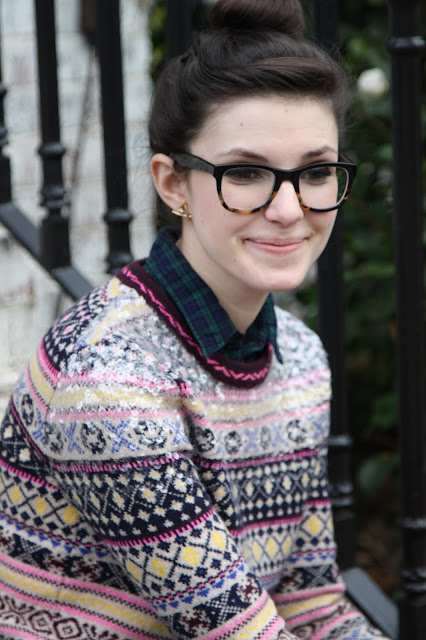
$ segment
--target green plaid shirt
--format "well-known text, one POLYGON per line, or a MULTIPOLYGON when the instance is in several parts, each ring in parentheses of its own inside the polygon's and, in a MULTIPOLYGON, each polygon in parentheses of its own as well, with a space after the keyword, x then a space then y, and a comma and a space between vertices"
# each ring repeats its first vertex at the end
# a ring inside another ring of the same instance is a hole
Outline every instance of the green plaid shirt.
POLYGON ((160 231, 154 243, 149 256, 144 264, 144 268, 150 277, 154 279, 168 295, 183 315, 205 356, 209 357, 220 351, 222 355, 234 360, 247 362, 257 359, 268 341, 273 345, 277 359, 282 362, 276 339, 277 327, 272 295, 269 294, 260 312, 245 334, 241 334, 235 327, 226 312, 221 306, 212 290, 196 273, 175 244, 179 236, 179 230, 167 228, 160 231))

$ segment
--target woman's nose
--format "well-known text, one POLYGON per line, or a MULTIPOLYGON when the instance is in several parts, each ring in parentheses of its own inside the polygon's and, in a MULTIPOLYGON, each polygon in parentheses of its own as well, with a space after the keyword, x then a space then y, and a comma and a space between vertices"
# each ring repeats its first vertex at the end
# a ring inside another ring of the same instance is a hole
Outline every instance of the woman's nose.
POLYGON ((264 214, 269 221, 275 221, 285 225, 289 225, 293 224, 304 217, 304 211, 300 204, 293 184, 288 180, 282 182, 274 198, 268 207, 265 209, 264 214))

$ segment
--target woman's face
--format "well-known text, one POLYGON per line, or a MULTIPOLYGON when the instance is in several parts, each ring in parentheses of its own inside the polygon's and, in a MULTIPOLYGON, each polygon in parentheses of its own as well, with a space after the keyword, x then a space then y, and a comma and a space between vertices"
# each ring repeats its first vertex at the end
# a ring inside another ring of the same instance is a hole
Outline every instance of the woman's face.
MULTIPOLYGON (((283 182, 275 198, 265 209, 249 215, 240 215, 227 210, 220 204, 214 177, 198 170, 189 170, 183 188, 185 197, 192 219, 184 221, 180 248, 192 266, 213 290, 225 308, 230 301, 247 305, 260 303, 269 292, 295 289, 303 281, 309 268, 323 251, 333 227, 336 211, 318 213, 302 210, 291 182, 283 182)), ((315 162, 338 160, 338 133, 335 119, 327 103, 308 98, 297 99, 270 96, 241 99, 220 106, 211 116, 201 132, 191 145, 190 152, 216 165, 237 162, 255 162, 282 169, 291 169, 315 162)))

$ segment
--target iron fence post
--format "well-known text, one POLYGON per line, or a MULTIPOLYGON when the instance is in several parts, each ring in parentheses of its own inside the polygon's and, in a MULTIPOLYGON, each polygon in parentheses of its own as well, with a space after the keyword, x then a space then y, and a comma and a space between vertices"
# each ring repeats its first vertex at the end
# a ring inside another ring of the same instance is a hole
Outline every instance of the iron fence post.
POLYGON ((114 274, 123 266, 132 260, 130 246, 129 225, 133 218, 128 206, 127 172, 122 65, 120 23, 120 9, 118 0, 97 0, 96 9, 96 20, 97 26, 96 41, 100 67, 101 81, 105 179, 107 210, 104 216, 108 229, 109 251, 107 259, 108 263, 108 273, 114 274))
MULTIPOLYGON (((172 58, 181 54, 188 49, 191 44, 193 35, 193 0, 166 0, 165 38, 166 52, 166 60, 171 60, 172 58)), ((181 229, 181 220, 177 218, 157 195, 156 198, 156 227, 179 226, 181 229)))
MULTIPOLYGON (((328 464, 330 480, 330 496, 332 501, 339 566, 344 569, 354 566, 355 544, 355 518, 352 510, 353 502, 353 489, 350 471, 350 454, 351 440, 348 430, 347 414, 344 317, 343 266, 342 250, 343 242, 343 212, 339 211, 333 231, 327 246, 318 262, 319 332, 328 355, 332 374, 331 425, 328 464)), ((313 28, 315 39, 332 55, 338 57, 338 31, 339 17, 337 0, 313 0, 313 28)))
POLYGON ((402 550, 401 585, 403 593, 400 604, 400 640, 424 640, 426 632, 426 410, 425 345, 425 290, 424 281, 425 269, 423 240, 421 108, 422 60, 425 44, 421 36, 420 2, 415 0, 389 0, 390 27, 389 50, 391 54, 394 169, 394 229, 397 275, 397 333, 401 479, 401 510, 402 550))
POLYGON ((11 180, 10 159, 4 155, 3 150, 8 143, 8 132, 5 125, 4 108, 4 100, 7 93, 7 88, 3 82, 2 69, 2 59, 1 16, 0 19, 0 203, 9 202, 11 199, 11 180))
POLYGON ((62 171, 62 158, 65 152, 65 148, 60 141, 60 124, 58 98, 57 63, 54 0, 35 0, 35 9, 37 36, 38 70, 39 76, 39 92, 41 135, 42 140, 39 150, 43 166, 43 185, 41 191, 41 205, 47 208, 47 216, 43 219, 41 229, 41 262, 46 269, 50 271, 55 268, 68 266, 70 262, 69 231, 68 219, 63 215, 62 210, 68 203, 66 192, 64 187, 62 171))
POLYGON ((3 155, 3 147, 8 143, 7 130, 4 123, 4 112, 3 99, 7 92, 2 80, 1 35, 0 30, 0 221, 17 241, 48 271, 52 278, 58 282, 64 291, 74 299, 79 298, 93 287, 70 263, 68 221, 61 213, 62 208, 67 202, 62 176, 62 157, 65 150, 59 140, 59 119, 54 4, 50 1, 37 0, 35 7, 36 11, 37 40, 39 72, 40 116, 42 142, 39 152, 42 158, 44 172, 41 204, 48 208, 48 215, 42 222, 41 229, 32 222, 16 205, 12 200, 10 159, 3 155))
POLYGON ((192 38, 193 18, 193 4, 192 0, 179 0, 179 3, 174 0, 166 0, 166 50, 167 58, 170 59, 181 54, 190 46, 192 38))

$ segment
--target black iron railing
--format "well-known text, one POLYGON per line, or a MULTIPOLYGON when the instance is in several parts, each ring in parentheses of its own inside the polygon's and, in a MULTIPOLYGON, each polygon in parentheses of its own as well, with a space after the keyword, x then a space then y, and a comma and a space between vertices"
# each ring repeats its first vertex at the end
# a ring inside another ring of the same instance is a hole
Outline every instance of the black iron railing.
MULTIPOLYGON (((56 51, 55 0, 34 0, 36 20, 41 143, 39 149, 43 167, 43 183, 41 187, 41 204, 48 211, 39 228, 14 203, 11 191, 11 176, 9 159, 3 154, 7 139, 3 102, 8 90, 1 81, 2 75, 0 49, 0 112, 1 116, 0 139, 0 220, 16 239, 36 259, 73 299, 78 299, 93 287, 86 277, 73 266, 70 251, 67 211, 68 199, 62 176, 62 158, 66 149, 61 143, 56 51)), ((131 261, 129 225, 133 217, 128 207, 126 156, 126 138, 125 134, 119 1, 115 0, 97 0, 95 18, 97 24, 95 43, 100 70, 102 90, 102 113, 107 210, 104 216, 108 229, 109 250, 107 260, 107 273, 113 273, 131 261)))
POLYGON ((47 214, 42 223, 40 233, 40 259, 44 267, 48 270, 65 267, 70 264, 69 229, 68 220, 63 211, 68 204, 67 194, 63 183, 62 160, 66 150, 60 139, 60 120, 58 98, 56 40, 54 6, 52 2, 43 4, 37 1, 35 7, 37 38, 37 52, 38 66, 41 144, 39 150, 43 168, 43 184, 41 190, 41 206, 46 208, 47 214))
MULTIPOLYGON (((326 248, 318 262, 318 279, 319 331, 329 358, 332 375, 333 392, 331 402, 331 434, 329 440, 329 469, 331 498, 333 503, 335 532, 339 553, 338 561, 341 568, 345 570, 354 566, 356 530, 353 509, 353 488, 350 470, 350 457, 351 439, 349 433, 347 416, 344 314, 343 265, 343 215, 338 215, 332 233, 326 248)), ((314 0, 312 4, 313 14, 313 34, 317 41, 334 57, 338 56, 339 32, 338 3, 334 0, 314 0)))
MULTIPOLYGON (((41 143, 39 150, 43 166, 43 184, 41 188, 41 203, 48 211, 40 227, 35 226, 27 216, 14 204, 11 189, 11 175, 9 159, 3 154, 4 144, 0 144, 1 148, 0 166, 2 170, 0 176, 0 220, 18 241, 50 274, 73 299, 79 297, 92 288, 90 284, 82 274, 71 265, 70 258, 68 220, 64 214, 67 198, 63 183, 62 172, 62 157, 65 151, 60 139, 60 129, 56 49, 55 13, 53 0, 36 0, 35 5, 39 81, 38 85, 39 97, 41 143)), ((6 138, 6 128, 4 122, 3 100, 6 94, 6 87, 1 83, 1 106, 3 142, 6 138)), ((0 80, 2 76, 1 54, 0 56, 0 80)))
POLYGON ((394 232, 396 255, 399 415, 400 433, 402 558, 401 581, 403 595, 400 605, 400 640, 423 640, 426 635, 426 370, 425 331, 426 323, 423 238, 424 220, 422 183, 421 86, 424 79, 422 72, 422 59, 426 42, 420 37, 421 29, 420 2, 405 0, 391 0, 389 4, 390 14, 390 35, 388 46, 391 55, 394 176, 394 232))
POLYGON ((107 210, 104 216, 108 229, 109 250, 108 257, 108 273, 115 273, 123 266, 132 260, 130 246, 129 225, 133 217, 128 208, 127 170, 126 161, 126 144, 124 112, 123 81, 121 51, 120 16, 119 5, 115 0, 97 0, 96 22, 97 26, 96 34, 97 50, 100 65, 101 79, 102 108, 105 176, 105 187, 107 199, 107 210))
MULTIPOLYGON (((420 0, 389 0, 390 32, 388 47, 391 56, 392 70, 395 241, 396 249, 398 340, 399 365, 398 369, 401 436, 401 463, 402 483, 401 498, 403 559, 401 573, 402 596, 399 621, 395 609, 365 574, 354 566, 355 528, 353 512, 353 491, 349 465, 351 440, 347 424, 346 408, 342 247, 342 218, 338 217, 330 242, 319 262, 318 278, 320 333, 329 354, 333 377, 333 392, 329 463, 331 490, 340 563, 352 598, 390 637, 402 640, 424 640, 426 632, 426 427, 424 265, 421 169, 421 62, 425 43, 420 36, 420 0)), ((11 191, 10 161, 4 149, 8 142, 3 105, 6 89, 1 79, 1 37, 0 42, 0 220, 17 240, 50 274, 73 299, 79 298, 91 288, 90 282, 73 266, 70 254, 66 191, 62 180, 62 157, 65 151, 61 142, 57 75, 54 0, 35 0, 38 50, 41 143, 39 151, 43 167, 41 202, 47 212, 40 228, 36 227, 14 203, 11 191)), ((124 119, 119 0, 91 0, 96 26, 95 44, 100 68, 102 91, 102 111, 107 211, 103 216, 108 228, 109 248, 107 271, 112 273, 131 260, 129 228, 132 216, 128 208, 125 127, 124 119)), ((194 11, 202 5, 202 0, 167 0, 166 38, 167 52, 170 57, 184 51, 192 38, 194 11)), ((312 0, 314 35, 323 46, 336 56, 338 39, 338 0, 312 0)))

